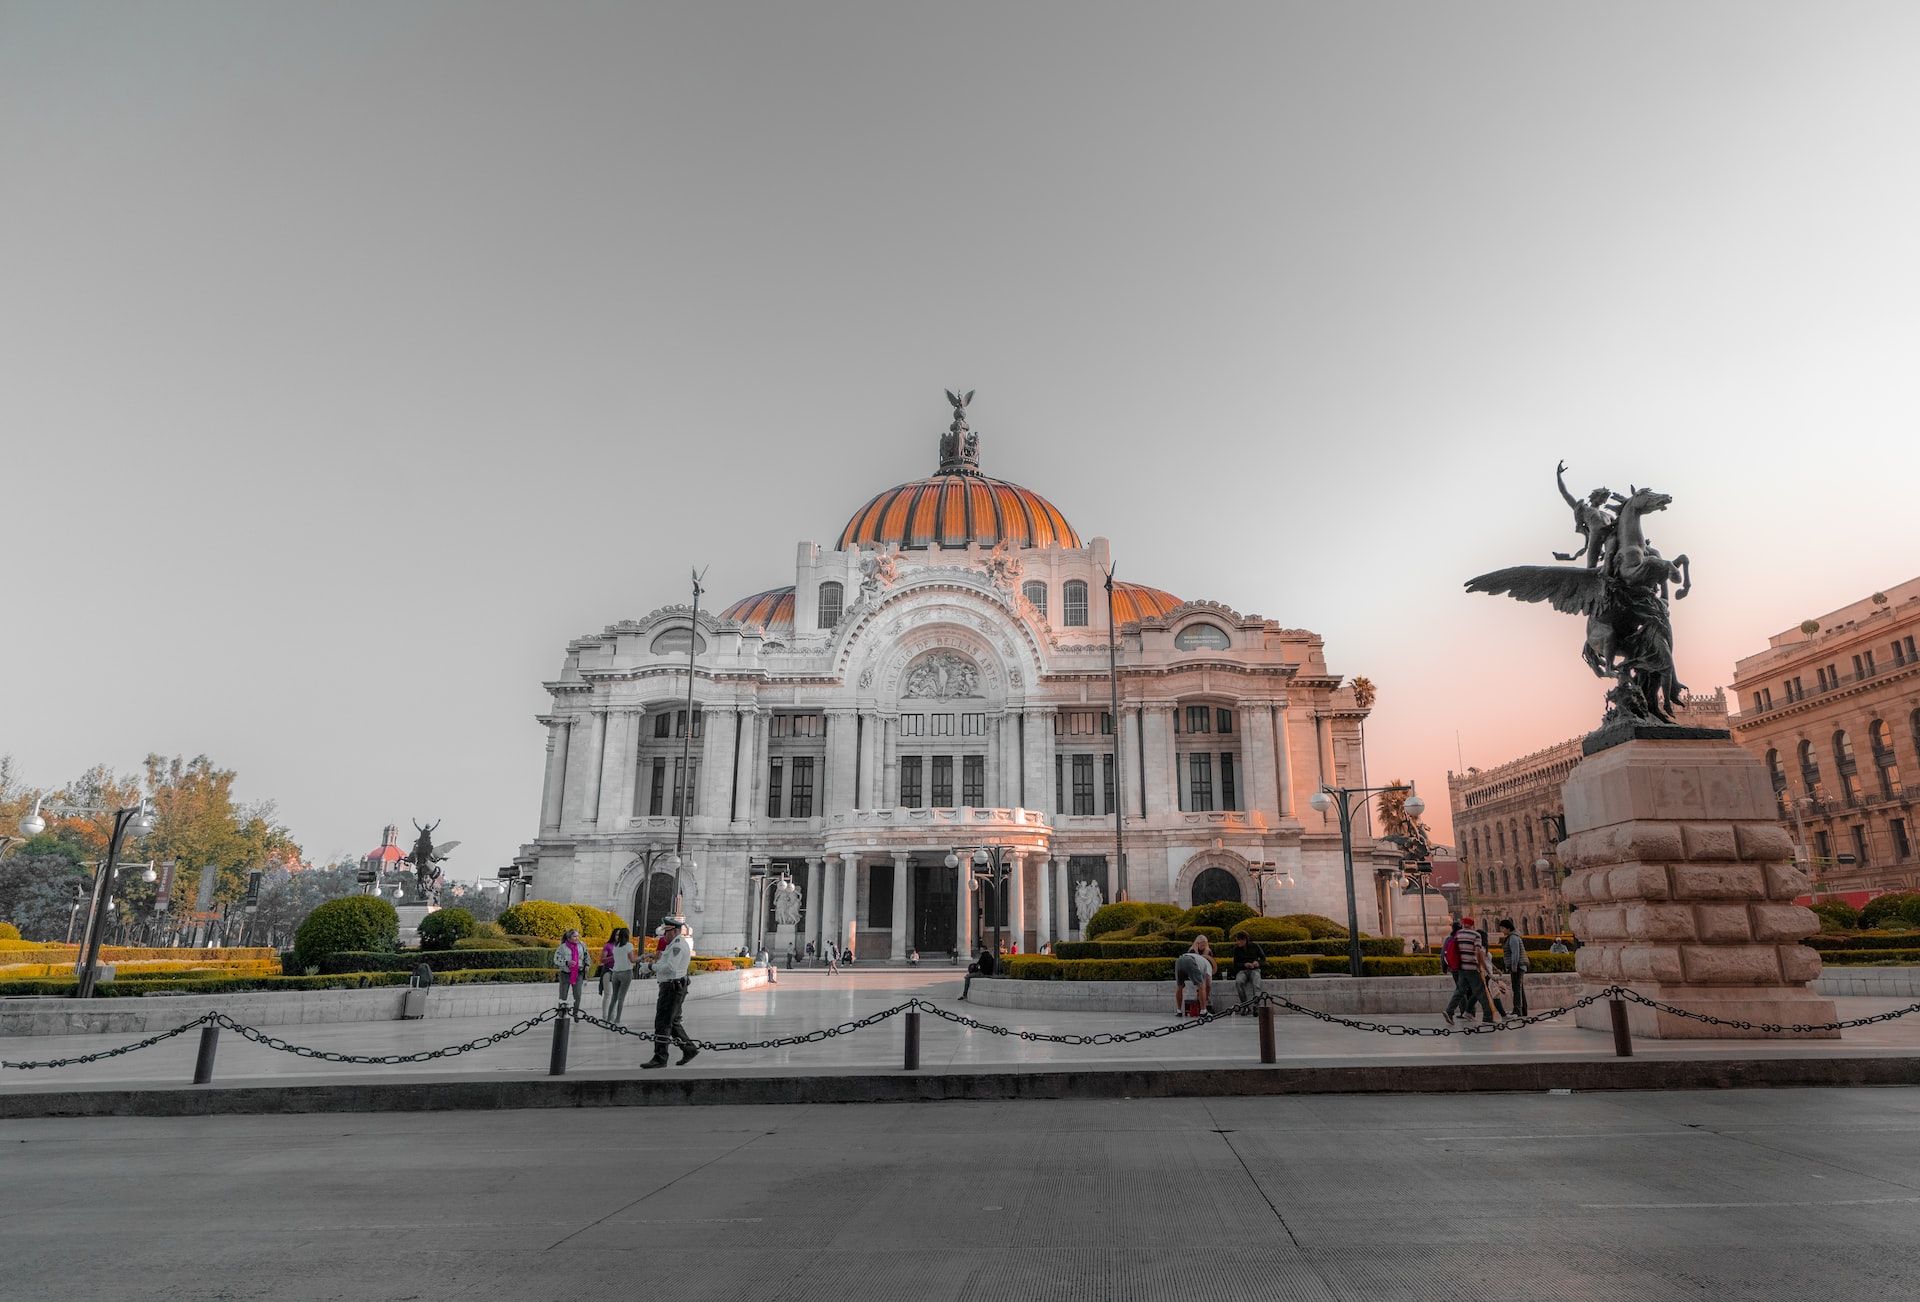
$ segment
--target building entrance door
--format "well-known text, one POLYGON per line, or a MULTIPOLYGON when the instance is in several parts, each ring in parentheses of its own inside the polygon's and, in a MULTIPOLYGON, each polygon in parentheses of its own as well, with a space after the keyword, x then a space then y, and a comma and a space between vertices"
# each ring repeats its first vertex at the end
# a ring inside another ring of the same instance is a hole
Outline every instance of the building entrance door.
POLYGON ((955 872, 939 862, 923 862, 916 859, 909 868, 913 875, 913 947, 922 952, 923 957, 953 951, 957 941, 956 921, 955 872))

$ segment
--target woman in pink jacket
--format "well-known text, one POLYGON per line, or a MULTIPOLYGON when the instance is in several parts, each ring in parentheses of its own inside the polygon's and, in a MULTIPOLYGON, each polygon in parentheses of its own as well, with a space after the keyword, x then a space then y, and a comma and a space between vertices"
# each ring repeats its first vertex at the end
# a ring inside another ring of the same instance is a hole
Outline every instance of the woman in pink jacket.
POLYGON ((575 1010, 581 1006, 583 980, 585 973, 587 952, 577 929, 568 929, 553 954, 552 962, 559 971, 560 1002, 564 1004, 570 990, 575 1010))

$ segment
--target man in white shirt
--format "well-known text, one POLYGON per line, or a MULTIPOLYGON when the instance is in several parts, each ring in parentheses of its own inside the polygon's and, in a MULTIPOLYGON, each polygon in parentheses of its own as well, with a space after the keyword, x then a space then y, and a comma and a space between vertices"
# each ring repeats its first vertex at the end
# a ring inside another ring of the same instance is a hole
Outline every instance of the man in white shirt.
POLYGON ((668 1041, 678 1044, 682 1052, 677 1064, 684 1065, 697 1056, 698 1050, 686 1033, 681 1016, 689 985, 690 964, 695 954, 685 918, 671 916, 664 919, 659 949, 648 968, 659 982, 654 1027, 654 1056, 642 1066, 648 1070, 668 1066, 668 1041))

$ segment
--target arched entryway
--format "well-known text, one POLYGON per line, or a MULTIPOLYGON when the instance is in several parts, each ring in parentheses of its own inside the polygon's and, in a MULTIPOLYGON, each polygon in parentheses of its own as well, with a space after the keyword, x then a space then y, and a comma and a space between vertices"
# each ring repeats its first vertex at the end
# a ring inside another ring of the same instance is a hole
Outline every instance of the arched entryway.
POLYGON ((672 912, 674 899, 674 878, 672 874, 657 871, 652 873, 645 888, 636 890, 631 917, 635 935, 650 935, 656 932, 661 920, 672 912))
POLYGON ((1191 904, 1195 906, 1222 901, 1242 902, 1242 895, 1238 880, 1227 870, 1218 866, 1205 868, 1194 879, 1191 891, 1191 904))

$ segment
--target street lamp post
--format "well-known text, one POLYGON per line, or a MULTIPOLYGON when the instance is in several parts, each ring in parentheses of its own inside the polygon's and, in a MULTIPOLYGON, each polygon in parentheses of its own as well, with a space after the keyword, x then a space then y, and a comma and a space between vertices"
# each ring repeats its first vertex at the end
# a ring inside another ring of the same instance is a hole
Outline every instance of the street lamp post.
POLYGON ((1267 916, 1265 893, 1268 879, 1273 879, 1277 889, 1288 890, 1294 886, 1294 880, 1290 873, 1285 873, 1276 862, 1267 861, 1250 863, 1247 869, 1255 880, 1260 915, 1267 916))
MULTIPOLYGON (((1003 894, 1006 881, 1013 869, 1003 856, 1010 847, 995 844, 972 847, 968 859, 973 877, 983 885, 993 885, 992 907, 994 923, 994 956, 998 960, 1002 949, 1002 920, 1005 909, 1003 894)), ((958 869, 961 865, 959 850, 966 847, 957 847, 945 857, 946 867, 958 869)))
POLYGON ((690 748, 694 724, 695 656, 699 638, 698 618, 704 570, 692 571, 692 609, 690 617, 687 674, 688 680, 681 764, 678 786, 676 839, 674 849, 674 888, 673 909, 681 910, 681 878, 683 869, 691 864, 684 856, 684 831, 692 787, 691 778, 690 748))
POLYGON ((1369 800, 1381 794, 1404 792, 1409 794, 1403 808, 1409 817, 1416 819, 1424 812, 1425 804, 1410 785, 1391 785, 1379 787, 1337 788, 1325 785, 1311 797, 1309 803, 1314 810, 1323 814, 1330 808, 1337 808, 1341 833, 1348 909, 1350 975, 1357 978, 1363 974, 1352 849, 1352 822, 1358 796, 1358 808, 1364 810, 1369 800))
MULTIPOLYGON (((53 806, 53 812, 68 815, 91 813, 113 813, 114 823, 106 855, 96 874, 87 928, 84 934, 77 992, 79 999, 91 998, 95 987, 98 956, 104 937, 105 913, 111 898, 112 885, 120 849, 127 836, 144 837, 154 826, 155 810, 144 798, 132 805, 112 810, 105 807, 67 805, 53 806)), ((29 839, 45 831, 45 821, 41 814, 41 802, 36 800, 34 811, 21 820, 20 831, 29 839)))
MULTIPOLYGON (((1553 888, 1555 908, 1555 931, 1556 941, 1565 928, 1565 905, 1562 887, 1563 876, 1557 865, 1544 855, 1535 864, 1536 870, 1548 875, 1553 888)), ((1565 813, 1550 812, 1539 816, 1545 836, 1555 855, 1559 854, 1558 847, 1568 839, 1565 813)))
POLYGON ((1122 766, 1123 742, 1117 675, 1117 638, 1114 620, 1114 566, 1110 565, 1105 576, 1108 622, 1111 725, 1113 742, 1113 773, 1116 892, 1118 902, 1128 900, 1128 885, 1124 847, 1123 813, 1125 798, 1124 774, 1122 766))

